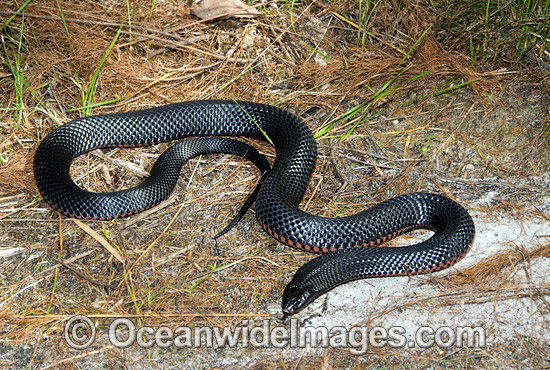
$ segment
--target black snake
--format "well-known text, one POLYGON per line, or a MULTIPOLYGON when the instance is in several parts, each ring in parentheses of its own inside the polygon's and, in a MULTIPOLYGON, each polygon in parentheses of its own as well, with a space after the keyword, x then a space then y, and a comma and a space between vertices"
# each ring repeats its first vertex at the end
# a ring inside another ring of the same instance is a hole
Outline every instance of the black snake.
POLYGON ((275 239, 298 249, 324 254, 301 267, 285 289, 283 296, 283 311, 285 315, 298 312, 319 296, 338 285, 352 280, 373 277, 417 274, 435 271, 448 267, 464 256, 472 245, 474 234, 474 224, 468 212, 456 202, 444 196, 430 193, 410 193, 387 200, 357 214, 345 217, 327 218, 305 213, 297 207, 306 189, 317 158, 316 142, 310 130, 301 120, 286 111, 272 106, 248 102, 226 101, 195 101, 169 105, 128 113, 92 116, 74 120, 52 131, 40 144, 35 154, 34 169, 36 182, 45 201, 56 210, 70 217, 104 220, 127 216, 157 204, 167 197, 175 186, 183 161, 191 155, 210 152, 232 153, 245 156, 265 170, 270 166, 249 146, 230 139, 215 141, 200 139, 168 151, 155 164, 148 179, 136 187, 112 193, 91 193, 80 188, 70 179, 69 171, 72 159, 96 148, 137 147, 194 136, 244 136, 271 140, 277 153, 272 169, 258 191, 255 208, 259 224, 275 239), (434 235, 419 244, 402 247, 377 247, 382 243, 403 233, 420 228, 434 230, 434 235))

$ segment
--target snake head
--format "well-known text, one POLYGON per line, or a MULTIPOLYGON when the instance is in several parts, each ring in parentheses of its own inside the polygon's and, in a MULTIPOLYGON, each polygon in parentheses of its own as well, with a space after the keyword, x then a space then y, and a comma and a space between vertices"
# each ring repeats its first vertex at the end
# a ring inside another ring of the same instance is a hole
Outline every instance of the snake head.
POLYGON ((307 306, 315 297, 306 289, 296 286, 288 284, 283 293, 282 304, 282 310, 285 318, 286 316, 294 314, 298 312, 307 306))

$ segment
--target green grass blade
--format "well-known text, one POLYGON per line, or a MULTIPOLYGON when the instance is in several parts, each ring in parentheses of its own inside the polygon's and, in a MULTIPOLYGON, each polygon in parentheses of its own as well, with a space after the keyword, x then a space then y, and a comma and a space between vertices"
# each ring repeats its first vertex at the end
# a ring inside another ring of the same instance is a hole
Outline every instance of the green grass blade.
POLYGON ((25 14, 21 12, 21 27, 18 40, 12 40, 18 44, 16 50, 7 47, 7 43, 2 43, 5 56, 6 57, 1 59, 13 76, 13 85, 15 93, 15 106, 13 118, 15 122, 21 122, 23 119, 23 112, 26 110, 25 105, 25 100, 24 95, 28 86, 23 75, 23 70, 21 67, 21 62, 22 50, 24 46, 23 40, 25 25, 25 14), (14 54, 13 57, 10 55, 14 54))
POLYGON ((348 119, 352 117, 360 111, 368 104, 371 100, 364 102, 349 110, 332 120, 320 129, 314 136, 317 139, 322 137, 328 133, 333 127, 335 123, 348 119))
POLYGON ((92 108, 94 108, 114 103, 121 101, 128 98, 126 95, 125 97, 117 98, 111 100, 95 103, 94 103, 80 107, 73 108, 69 109, 66 110, 66 112, 78 111, 82 110, 90 112, 92 108))
POLYGON ((99 77, 99 74, 104 64, 117 41, 121 33, 121 29, 119 29, 106 51, 103 55, 96 69, 88 87, 83 99, 84 115, 86 116, 91 115, 91 108, 93 105, 93 99, 97 81, 99 77))
POLYGON ((31 1, 32 0, 27 0, 17 11, 0 26, 0 32, 2 32, 5 27, 17 16, 21 13, 21 12, 31 1))
POLYGON ((481 78, 478 78, 471 80, 455 85, 436 91, 425 95, 414 99, 413 101, 423 100, 424 99, 433 96, 438 95, 449 92, 468 85, 475 82, 479 81, 481 78))
POLYGON ((73 54, 73 47, 68 28, 67 23, 66 23, 62 7, 59 1, 60 0, 56 0, 56 2, 60 15, 61 19, 69 44, 70 53, 73 54))
POLYGON ((241 110, 248 116, 250 120, 252 120, 264 137, 272 146, 274 145, 272 140, 271 140, 267 134, 261 127, 254 119, 254 118, 250 116, 250 115, 246 110, 246 109, 239 104, 239 102, 234 99, 232 99, 234 103, 238 105, 241 110))

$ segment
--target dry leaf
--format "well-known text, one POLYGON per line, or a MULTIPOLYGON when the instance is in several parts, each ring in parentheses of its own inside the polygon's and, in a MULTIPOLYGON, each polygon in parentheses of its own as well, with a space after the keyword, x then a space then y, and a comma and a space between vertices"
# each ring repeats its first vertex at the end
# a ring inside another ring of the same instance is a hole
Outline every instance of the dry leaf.
POLYGON ((80 228, 92 237, 97 241, 120 262, 124 264, 124 260, 122 257, 114 247, 102 236, 81 221, 77 219, 72 219, 80 228))
POLYGON ((330 348, 326 348, 321 358, 321 370, 333 370, 333 369, 329 363, 328 361, 329 359, 328 355, 329 349, 330 348))
POLYGON ((246 5, 239 0, 202 0, 195 9, 190 12, 201 19, 205 19, 217 17, 234 17, 251 18, 263 14, 252 7, 246 5))

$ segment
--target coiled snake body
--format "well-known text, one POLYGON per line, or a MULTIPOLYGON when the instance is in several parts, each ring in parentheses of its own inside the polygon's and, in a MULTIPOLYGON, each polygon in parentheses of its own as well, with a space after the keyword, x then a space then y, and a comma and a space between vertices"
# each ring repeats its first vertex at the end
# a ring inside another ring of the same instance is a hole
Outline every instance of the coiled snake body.
POLYGON ((245 143, 243 148, 233 140, 219 139, 211 144, 205 139, 198 139, 190 144, 194 149, 177 149, 160 157, 151 172, 150 177, 137 187, 113 193, 91 193, 80 188, 70 179, 69 171, 72 160, 79 155, 98 148, 143 146, 193 136, 244 136, 264 139, 267 135, 275 147, 277 155, 271 171, 259 190, 256 201, 256 215, 262 227, 274 238, 290 246, 303 250, 325 254, 312 260, 299 269, 283 293, 283 311, 285 315, 298 312, 319 296, 338 285, 352 280, 371 277, 415 274, 435 271, 448 267, 464 256, 471 246, 474 236, 474 224, 468 212, 461 206, 447 197, 429 193, 415 193, 398 196, 352 216, 333 218, 326 218, 305 213, 297 207, 306 189, 315 165, 317 154, 316 143, 311 132, 303 122, 288 112, 271 106, 247 102, 225 101, 197 101, 174 104, 140 111, 118 114, 93 116, 74 120, 52 131, 41 143, 36 152, 34 166, 35 179, 42 196, 50 206, 67 216, 88 219, 109 219, 127 216, 157 204, 168 196, 174 187, 183 161, 192 153, 223 152, 248 156, 260 167, 259 154, 253 153, 245 143), (382 243, 405 232, 421 228, 436 231, 430 238, 418 244, 404 247, 377 247, 382 243))

